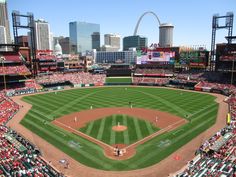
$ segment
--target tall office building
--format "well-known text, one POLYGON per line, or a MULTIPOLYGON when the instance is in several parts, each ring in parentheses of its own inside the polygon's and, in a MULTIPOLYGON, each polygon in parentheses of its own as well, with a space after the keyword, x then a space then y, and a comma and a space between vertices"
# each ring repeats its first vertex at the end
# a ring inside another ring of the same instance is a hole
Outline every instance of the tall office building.
POLYGON ((0 26, 0 44, 6 44, 7 40, 6 35, 6 28, 4 26, 0 26))
MULTIPOLYGON (((6 31, 4 26, 0 26, 0 44, 6 44, 7 43, 6 32, 6 31)), ((0 51, 5 51, 8 49, 6 47, 2 47, 1 46, 0 51)))
POLYGON ((76 21, 74 22, 70 22, 69 25, 70 44, 70 46, 71 53, 85 53, 88 51, 92 51, 92 34, 96 32, 100 33, 100 25, 98 24, 83 22, 76 21))
POLYGON ((103 50, 106 51, 110 50, 114 51, 118 51, 120 48, 120 35, 112 34, 105 34, 104 37, 104 43, 103 50))
POLYGON ((100 51, 100 33, 98 32, 94 32, 91 37, 92 39, 92 49, 97 49, 95 50, 100 51))
POLYGON ((139 50, 143 48, 147 48, 147 44, 148 42, 146 37, 142 37, 138 35, 134 36, 128 36, 123 38, 123 50, 126 51, 124 50, 129 50, 129 48, 137 48, 135 49, 139 50))
POLYGON ((6 39, 6 43, 10 44, 11 42, 10 32, 9 25, 8 13, 7 8, 7 1, 5 0, 0 0, 0 26, 4 26, 5 27, 6 39))
POLYGON ((64 38, 59 39, 59 44, 61 45, 62 49, 62 53, 65 54, 69 54, 70 53, 69 46, 69 37, 64 37, 66 38, 62 37, 64 38))
POLYGON ((35 30, 36 42, 36 46, 37 50, 52 50, 51 37, 50 28, 48 22, 45 21, 41 19, 36 21, 35 22, 35 30))
POLYGON ((94 50, 93 53, 93 58, 95 59, 95 63, 105 63, 114 64, 119 63, 131 65, 135 64, 136 60, 136 52, 135 50, 121 51, 98 51, 94 50))
POLYGON ((111 45, 109 46, 120 48, 120 35, 114 34, 105 34, 104 37, 104 41, 105 45, 111 45))

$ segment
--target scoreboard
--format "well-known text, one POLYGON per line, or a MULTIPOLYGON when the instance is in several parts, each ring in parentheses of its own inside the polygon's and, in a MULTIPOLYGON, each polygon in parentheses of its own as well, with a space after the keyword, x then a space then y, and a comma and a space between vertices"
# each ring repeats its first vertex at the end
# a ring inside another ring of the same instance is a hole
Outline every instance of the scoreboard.
POLYGON ((220 61, 231 61, 236 60, 236 44, 229 44, 225 45, 221 45, 217 46, 217 53, 220 61))
POLYGON ((181 65, 187 65, 192 68, 206 68, 208 66, 209 56, 209 52, 207 51, 201 51, 197 50, 195 51, 186 51, 180 52, 179 63, 181 65))
POLYGON ((232 72, 230 71, 235 70, 235 66, 234 61, 236 61, 236 44, 217 44, 216 51, 216 67, 215 67, 217 71, 232 72))
POLYGON ((176 68, 183 67, 198 68, 203 69, 207 67, 208 66, 209 58, 209 51, 199 49, 197 50, 183 50, 181 51, 179 47, 172 47, 168 48, 158 48, 150 49, 148 48, 140 50, 137 51, 137 55, 136 64, 142 65, 141 64, 167 65, 172 65, 176 68))
POLYGON ((155 49, 145 49, 137 51, 137 57, 136 64, 173 64, 175 63, 176 55, 176 51, 171 50, 171 48, 157 48, 155 49))

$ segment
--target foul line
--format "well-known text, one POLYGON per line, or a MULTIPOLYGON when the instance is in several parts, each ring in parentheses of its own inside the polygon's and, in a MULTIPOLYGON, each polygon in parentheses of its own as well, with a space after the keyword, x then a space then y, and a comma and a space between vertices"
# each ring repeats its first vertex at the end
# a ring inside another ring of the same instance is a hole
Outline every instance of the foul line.
POLYGON ((71 128, 71 127, 56 120, 53 121, 56 123, 58 123, 63 126, 69 129, 74 133, 78 135, 80 135, 88 140, 92 140, 94 142, 99 145, 99 144, 103 144, 101 145, 108 147, 112 149, 113 149, 115 148, 107 144, 92 137, 86 134, 76 130, 76 129, 71 128))
MULTIPOLYGON (((124 147, 125 149, 132 148, 134 147, 132 146, 135 146, 139 144, 141 144, 161 134, 168 131, 169 129, 170 131, 173 127, 174 126, 180 123, 184 122, 184 123, 188 122, 187 120, 183 119, 181 120, 180 120, 172 124, 171 124, 164 128, 159 131, 156 132, 130 145, 126 147, 124 147)), ((115 148, 105 143, 90 136, 86 134, 76 130, 77 129, 71 128, 71 127, 56 120, 54 120, 54 122, 59 124, 69 129, 74 133, 83 137, 90 141, 91 141, 97 144, 98 145, 102 145, 111 149, 113 149, 115 148)))
POLYGON ((161 135, 160 134, 172 129, 173 126, 180 123, 185 122, 186 122, 188 121, 183 119, 181 120, 180 120, 170 125, 169 125, 163 129, 162 128, 159 132, 158 130, 157 132, 150 135, 130 145, 125 148, 131 148, 131 147, 136 145, 139 144, 143 143, 149 140, 150 139, 151 139, 157 136, 157 135, 161 135))

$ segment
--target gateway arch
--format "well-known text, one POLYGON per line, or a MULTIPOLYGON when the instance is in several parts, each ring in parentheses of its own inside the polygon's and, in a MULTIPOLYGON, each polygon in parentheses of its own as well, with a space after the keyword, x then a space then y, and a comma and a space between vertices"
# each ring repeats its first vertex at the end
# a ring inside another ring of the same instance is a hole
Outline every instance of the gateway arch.
POLYGON ((158 17, 155 13, 151 11, 146 11, 148 12, 143 13, 140 17, 136 25, 134 32, 134 36, 138 35, 137 34, 137 31, 140 23, 143 17, 148 14, 152 14, 157 20, 160 27, 161 23, 158 17))
POLYGON ((140 23, 142 19, 145 15, 150 14, 152 15, 157 19, 159 27, 159 43, 160 47, 172 47, 173 43, 173 30, 174 26, 172 24, 168 23, 161 23, 158 17, 155 13, 151 11, 146 11, 148 12, 143 13, 140 17, 136 25, 133 36, 136 36, 137 34, 138 28, 140 23))

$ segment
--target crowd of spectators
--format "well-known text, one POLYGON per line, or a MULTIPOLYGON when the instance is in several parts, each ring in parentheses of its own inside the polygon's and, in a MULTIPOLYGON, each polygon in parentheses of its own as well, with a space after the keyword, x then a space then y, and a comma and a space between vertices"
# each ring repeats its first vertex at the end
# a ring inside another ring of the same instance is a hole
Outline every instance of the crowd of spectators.
POLYGON ((236 88, 234 85, 228 84, 217 83, 205 81, 200 81, 196 86, 196 87, 200 88, 204 88, 202 89, 206 88, 220 90, 222 91, 227 90, 232 90, 236 88))
POLYGON ((36 58, 42 60, 55 60, 58 58, 56 56, 48 54, 45 54, 41 55, 36 55, 36 58))
POLYGON ((24 82, 20 82, 12 84, 8 84, 7 87, 6 92, 7 96, 13 96, 25 94, 28 94, 37 92, 37 91, 42 89, 42 86, 36 83, 35 79, 29 79, 31 80, 27 80, 24 82))
POLYGON ((25 81, 25 86, 26 88, 30 88, 38 90, 42 89, 42 85, 41 87, 38 83, 36 83, 35 79, 29 79, 31 80, 25 81))
POLYGON ((39 150, 35 146, 22 136, 15 131, 5 126, 6 122, 11 119, 19 109, 19 105, 17 104, 3 93, 0 93, 0 176, 7 177, 13 176, 44 177, 63 177, 63 175, 56 170, 48 163, 42 158, 39 150))
MULTIPOLYGON (((199 82, 196 87, 223 90, 229 89, 232 93, 226 102, 229 104, 231 119, 228 125, 224 128, 220 130, 208 140, 205 141, 196 151, 196 157, 188 163, 187 167, 176 176, 188 177, 186 176, 219 176, 223 175, 231 177, 232 176, 236 176, 236 100, 236 87, 229 84, 224 84, 209 82, 207 78, 213 77, 211 73, 206 74, 202 72, 183 72, 179 74, 175 74, 175 77, 171 78, 163 77, 164 78, 146 77, 133 77, 133 84, 138 84, 167 85, 170 81, 172 79, 183 82, 194 81, 199 82)), ((6 122, 13 117, 15 113, 19 110, 19 106, 13 101, 2 93, 0 93, 0 172, 0 176, 63 176, 59 173, 40 157, 40 153, 34 145, 16 132, 5 126, 6 122)), ((24 83, 24 86, 15 84, 12 92, 16 93, 25 89, 25 93, 30 93, 31 89, 35 91, 42 88, 39 84, 52 84, 68 82, 74 85, 81 84, 104 84, 105 82, 106 75, 102 74, 98 74, 94 75, 89 73, 81 72, 75 72, 73 73, 55 73, 37 77, 36 80, 32 79, 24 83)), ((0 66, 0 74, 13 74, 26 72, 25 68, 29 71, 25 66, 7 66, 4 71, 0 66)), ((174 74, 167 70, 159 69, 136 69, 135 73, 142 74, 174 74)))
POLYGON ((200 80, 204 80, 206 79, 202 78, 203 72, 195 72, 191 71, 193 72, 185 71, 184 73, 184 71, 180 73, 175 73, 175 77, 176 79, 191 80, 199 81, 200 80))
POLYGON ((9 53, 1 53, 0 56, 2 58, 6 61, 15 62, 21 62, 22 61, 20 56, 19 53, 11 52, 9 53))
POLYGON ((143 78, 135 79, 134 78, 135 84, 144 83, 154 84, 161 85, 166 85, 170 82, 168 81, 173 81, 169 84, 174 83, 178 85, 189 83, 197 83, 201 80, 205 80, 202 76, 204 72, 200 71, 184 71, 180 73, 174 73, 173 70, 167 69, 142 69, 138 68, 135 70, 135 74, 139 75, 140 74, 144 75, 148 79, 143 78), (163 78, 161 78, 150 78, 147 76, 153 76, 155 75, 163 78), (163 77, 167 77, 165 78, 164 79, 163 77))
POLYGON ((24 65, 17 65, 15 66, 0 66, 0 75, 27 75, 31 74, 28 68, 24 65))
POLYGON ((236 88, 236 87, 231 84, 229 84, 228 80, 224 79, 224 77, 219 73, 207 71, 197 70, 184 71, 180 73, 174 73, 173 76, 168 76, 169 70, 155 69, 143 69, 137 68, 135 72, 137 74, 141 74, 145 76, 143 77, 134 77, 133 82, 133 84, 144 84, 163 85, 167 85, 168 83, 171 85, 176 85, 176 87, 187 84, 191 83, 192 88, 195 84, 195 90, 200 91, 208 91, 208 92, 212 91, 220 93, 225 94, 227 95, 229 91, 236 88), (160 78, 151 76, 153 73, 157 74, 159 73, 161 77, 160 78), (148 74, 146 73, 150 73, 150 77, 148 74), (147 74, 146 76, 144 75, 147 74))
POLYGON ((191 70, 187 71, 183 71, 179 73, 175 73, 174 75, 176 79, 194 80, 197 81, 204 81, 213 82, 222 83, 224 84, 229 82, 228 77, 224 77, 222 73, 210 71, 194 70, 191 70))
POLYGON ((16 133, 16 132, 5 126, 0 125, 0 176, 17 176, 22 177, 20 176, 35 177, 62 177, 63 175, 58 172, 45 161, 40 156, 39 152, 35 147, 22 137, 16 133))
POLYGON ((13 117, 18 110, 19 109, 19 105, 17 104, 9 98, 2 93, 0 93, 0 125, 5 124, 9 119, 13 117))
POLYGON ((71 73, 55 73, 48 75, 41 76, 36 79, 39 84, 53 84, 58 83, 69 82, 73 84, 73 85, 82 84, 93 84, 95 85, 104 84, 105 82, 106 75, 102 74, 94 74, 83 72, 75 72, 71 73))
POLYGON ((232 92, 235 92, 229 96, 229 97, 226 101, 229 106, 229 119, 227 119, 227 126, 215 133, 210 139, 205 141, 196 152, 196 157, 188 163, 187 167, 181 172, 177 176, 181 177, 198 176, 209 176, 216 177, 214 176, 236 177, 236 94, 235 88, 232 92))

